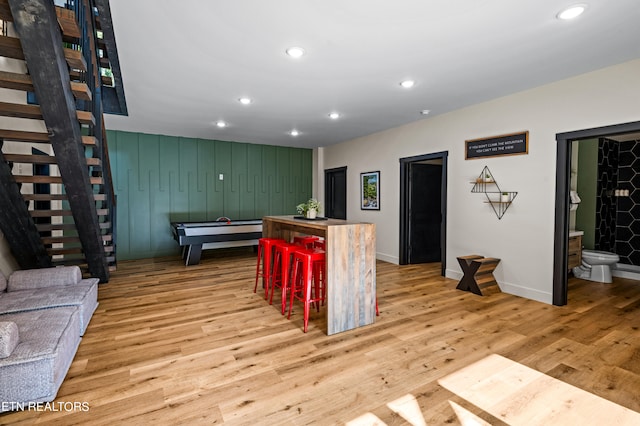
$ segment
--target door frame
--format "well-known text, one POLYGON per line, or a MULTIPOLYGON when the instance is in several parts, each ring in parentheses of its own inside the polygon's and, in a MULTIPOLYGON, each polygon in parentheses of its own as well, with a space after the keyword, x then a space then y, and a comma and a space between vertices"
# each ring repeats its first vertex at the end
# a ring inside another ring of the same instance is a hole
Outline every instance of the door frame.
POLYGON ((554 242, 553 283, 552 301, 553 305, 561 306, 567 304, 568 294, 568 272, 567 267, 569 220, 569 201, 572 142, 580 140, 640 132, 640 121, 621 124, 606 126, 556 134, 557 147, 556 162, 556 186, 555 209, 554 242))
POLYGON ((399 264, 404 265, 408 264, 409 225, 410 219, 409 203, 410 201, 409 192, 410 164, 420 162, 427 160, 442 159, 441 201, 441 205, 442 219, 440 237, 441 249, 441 275, 445 277, 446 265, 446 234, 447 212, 447 170, 448 150, 434 153, 402 158, 400 160, 400 203, 399 224, 400 228, 399 233, 399 264))

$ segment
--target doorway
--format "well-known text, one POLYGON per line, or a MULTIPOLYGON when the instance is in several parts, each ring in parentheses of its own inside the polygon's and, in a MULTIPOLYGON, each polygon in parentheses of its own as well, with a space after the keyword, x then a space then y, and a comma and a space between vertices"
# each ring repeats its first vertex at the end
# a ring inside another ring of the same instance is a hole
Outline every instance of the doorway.
POLYGON ((339 168, 329 169, 325 170, 325 216, 331 218, 347 220, 347 167, 341 167, 339 168))
POLYGON ((399 261, 400 265, 433 262, 441 262, 441 273, 444 277, 446 266, 446 210, 447 188, 447 164, 448 152, 440 152, 400 159, 400 234, 399 261))
POLYGON ((557 164, 555 209, 554 242, 553 287, 552 303, 558 306, 567 305, 568 281, 568 258, 569 210, 569 200, 572 144, 578 140, 612 136, 640 132, 640 121, 628 123, 582 130, 565 133, 556 134, 557 147, 556 164, 557 164))

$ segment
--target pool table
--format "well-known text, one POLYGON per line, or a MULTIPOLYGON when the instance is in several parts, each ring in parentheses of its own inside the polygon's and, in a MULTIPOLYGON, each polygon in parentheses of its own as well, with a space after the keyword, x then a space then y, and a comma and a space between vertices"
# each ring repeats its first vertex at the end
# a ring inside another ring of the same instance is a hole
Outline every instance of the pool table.
POLYGON ((262 219, 240 220, 231 220, 226 219, 207 222, 171 222, 172 230, 174 238, 182 248, 182 256, 187 266, 200 263, 202 249, 208 249, 247 246, 258 246, 258 239, 262 237, 262 219))

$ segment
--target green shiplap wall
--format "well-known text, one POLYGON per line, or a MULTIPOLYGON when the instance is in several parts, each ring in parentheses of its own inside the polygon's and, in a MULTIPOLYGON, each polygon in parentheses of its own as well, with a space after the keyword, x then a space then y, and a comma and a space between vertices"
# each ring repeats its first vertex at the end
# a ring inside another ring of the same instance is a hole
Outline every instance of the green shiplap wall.
POLYGON ((584 248, 593 250, 595 246, 596 214, 597 187, 598 171, 598 139, 579 140, 578 153, 577 182, 577 192, 581 199, 581 202, 576 211, 576 230, 580 230, 585 231, 582 240, 584 248))
POLYGON ((233 220, 256 219, 266 215, 296 214, 295 206, 309 198, 312 192, 312 150, 306 149, 136 133, 117 131, 107 131, 111 166, 117 200, 117 260, 136 259, 178 254, 180 250, 171 233, 170 221, 204 221, 226 216, 233 220), (225 177, 219 181, 220 173, 225 177))

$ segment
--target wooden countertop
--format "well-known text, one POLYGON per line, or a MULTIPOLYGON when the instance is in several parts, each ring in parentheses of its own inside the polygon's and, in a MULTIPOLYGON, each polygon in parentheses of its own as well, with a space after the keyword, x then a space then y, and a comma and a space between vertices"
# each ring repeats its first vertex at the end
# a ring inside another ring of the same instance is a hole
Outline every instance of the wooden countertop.
POLYGON ((369 224, 365 222, 360 222, 350 221, 339 219, 328 218, 325 220, 320 219, 312 220, 308 219, 298 218, 294 215, 286 215, 284 216, 267 216, 263 217, 263 220, 271 220, 275 221, 300 225, 300 224, 311 227, 316 226, 319 228, 325 228, 329 226, 354 225, 359 224, 369 224))

